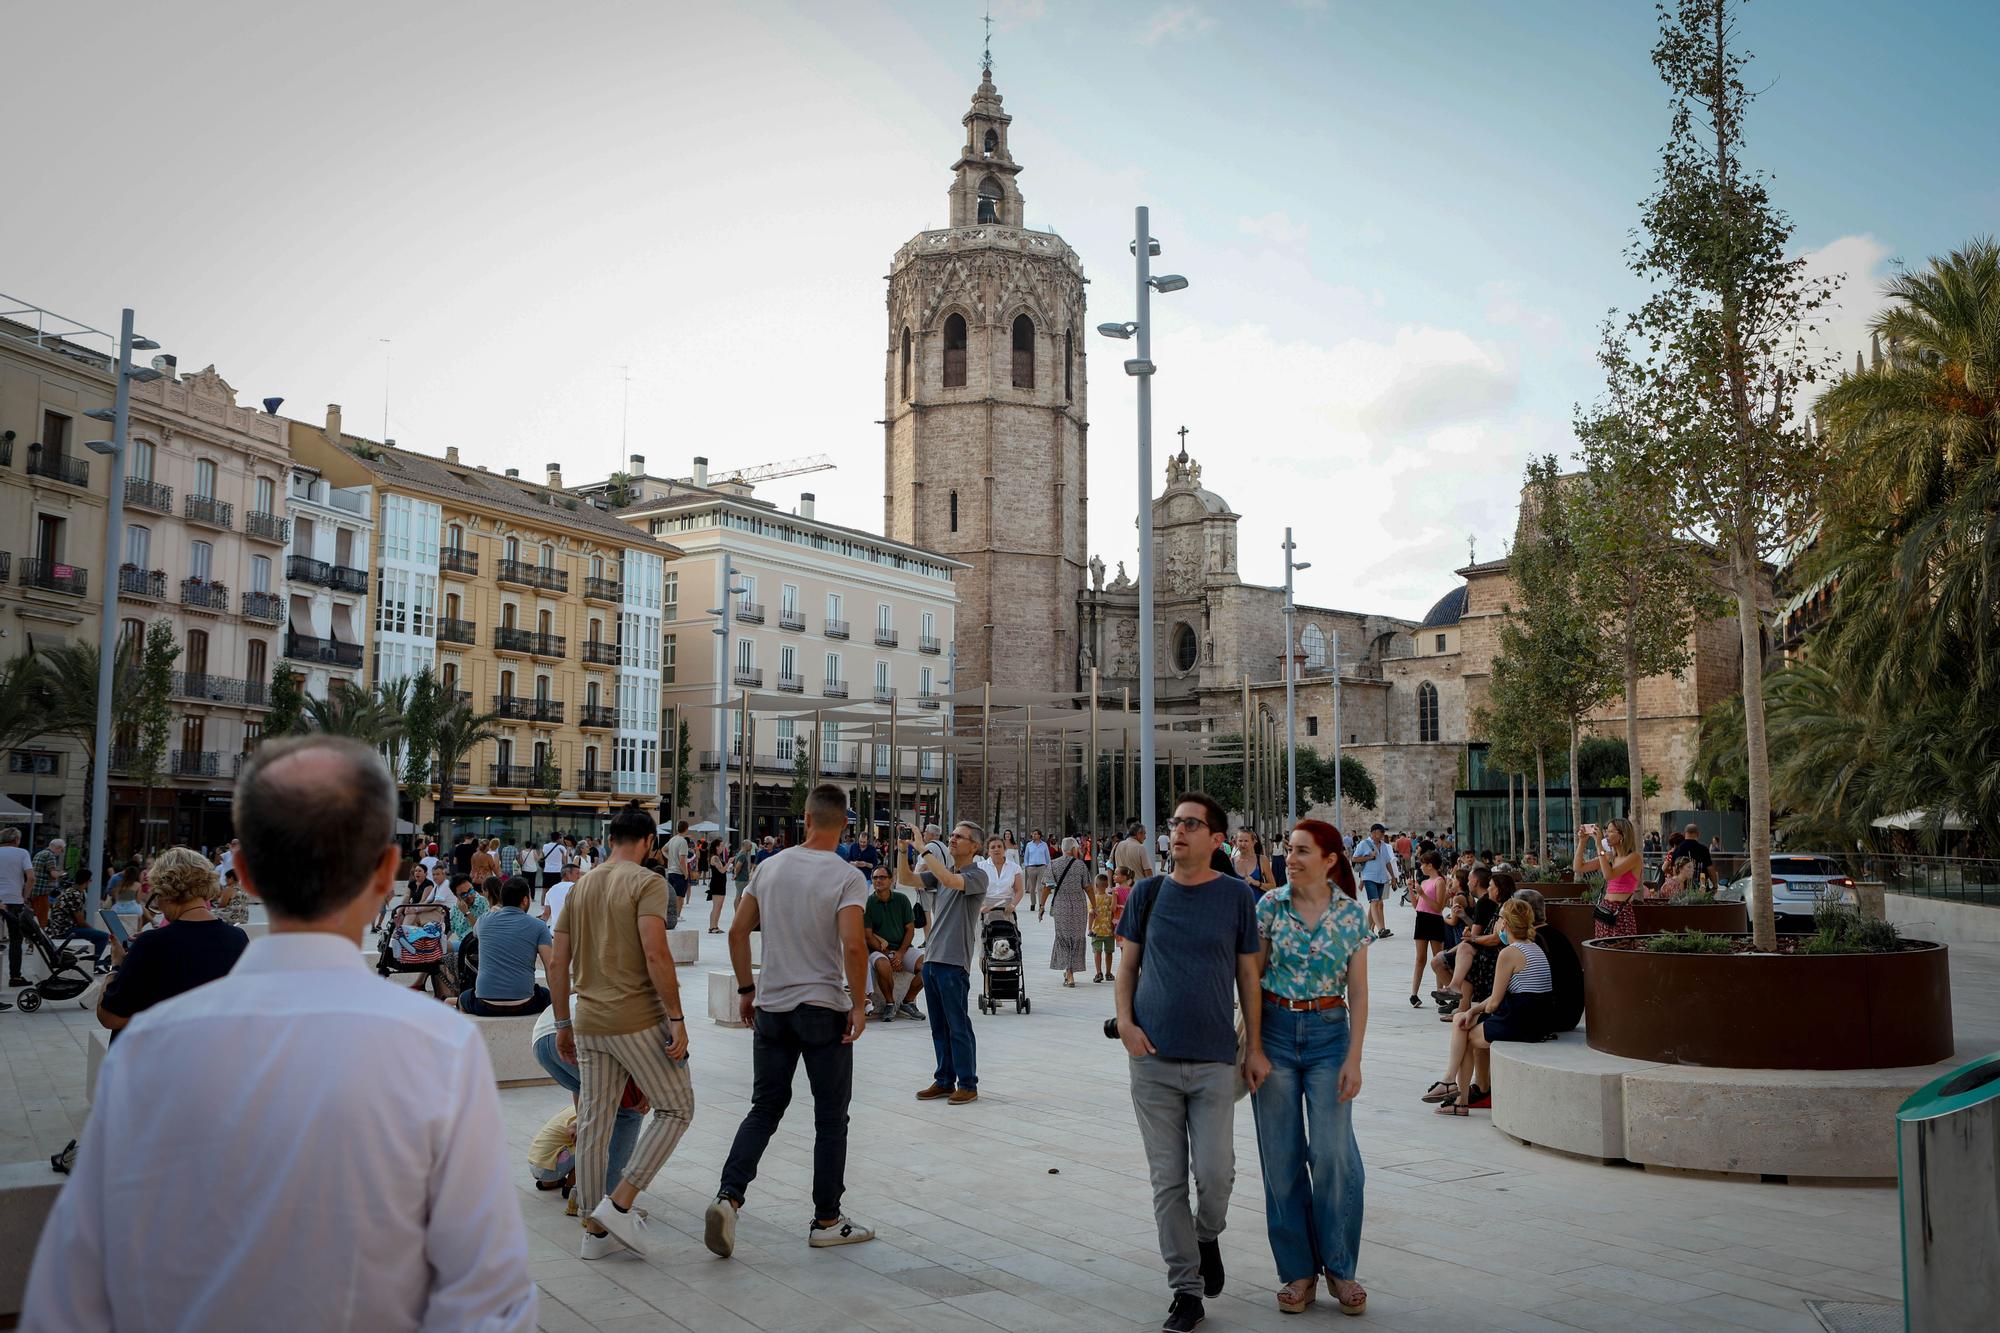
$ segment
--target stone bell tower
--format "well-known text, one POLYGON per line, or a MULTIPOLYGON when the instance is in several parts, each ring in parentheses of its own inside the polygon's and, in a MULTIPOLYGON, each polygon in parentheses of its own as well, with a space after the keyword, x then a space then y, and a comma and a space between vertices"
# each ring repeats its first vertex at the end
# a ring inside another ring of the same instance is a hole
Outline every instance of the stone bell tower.
POLYGON ((973 567, 958 582, 956 689, 998 686, 1043 691, 1073 691, 1077 682, 1076 616, 1087 561, 1084 277, 1078 257, 1058 235, 1027 228, 1009 137, 1011 125, 987 65, 962 122, 966 132, 953 166, 947 228, 922 232, 897 250, 888 278, 888 346, 885 358, 885 533, 966 561, 973 567))

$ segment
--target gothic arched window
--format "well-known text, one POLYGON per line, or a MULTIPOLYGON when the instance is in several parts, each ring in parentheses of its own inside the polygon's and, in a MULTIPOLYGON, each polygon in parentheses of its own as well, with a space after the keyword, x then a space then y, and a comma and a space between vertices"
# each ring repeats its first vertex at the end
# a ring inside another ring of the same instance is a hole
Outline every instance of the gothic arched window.
POLYGON ((1317 625, 1308 623, 1301 635, 1301 647, 1306 668, 1315 670, 1326 665, 1326 637, 1317 625))
POLYGON ((959 500, 957 490, 952 490, 949 494, 948 500, 949 508, 949 521, 948 530, 952 532, 958 531, 959 523, 959 500))
POLYGON ((980 183, 977 219, 980 224, 997 223, 1001 220, 1000 207, 1004 196, 1001 187, 992 177, 987 177, 980 183))
POLYGON ((912 394, 912 362, 913 340, 911 331, 905 326, 902 334, 901 357, 901 397, 903 401, 910 401, 912 394))
POLYGON ((1438 693, 1435 686, 1429 680, 1419 683, 1417 700, 1418 739, 1420 743, 1435 743, 1439 738, 1438 693))
POLYGON ((962 315, 955 313, 946 319, 944 326, 944 388, 961 388, 967 385, 967 334, 966 321, 962 315))
POLYGON ((1031 389, 1035 387, 1034 326, 1030 318, 1024 314, 1017 317, 1012 326, 1012 387, 1031 389))

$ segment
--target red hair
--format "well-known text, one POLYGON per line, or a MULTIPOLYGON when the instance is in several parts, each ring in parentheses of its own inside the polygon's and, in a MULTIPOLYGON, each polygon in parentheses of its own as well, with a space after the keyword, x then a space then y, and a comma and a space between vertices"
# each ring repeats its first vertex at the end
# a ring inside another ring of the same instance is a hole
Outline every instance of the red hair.
POLYGON ((1345 847, 1344 839, 1336 827, 1325 821, 1316 819, 1303 819, 1295 825, 1294 832, 1305 832, 1326 856, 1331 857, 1334 863, 1329 872, 1329 881, 1337 886, 1351 899, 1358 898, 1356 880, 1345 847))

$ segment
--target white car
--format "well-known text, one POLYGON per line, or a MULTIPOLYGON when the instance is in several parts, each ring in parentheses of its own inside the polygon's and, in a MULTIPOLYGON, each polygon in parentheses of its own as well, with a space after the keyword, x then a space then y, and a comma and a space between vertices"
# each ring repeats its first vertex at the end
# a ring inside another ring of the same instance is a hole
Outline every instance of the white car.
MULTIPOLYGON (((1813 853, 1777 853, 1771 857, 1773 909, 1781 924, 1810 926, 1815 904, 1825 895, 1838 894, 1840 902, 1851 906, 1857 902, 1853 882, 1835 858, 1813 853)), ((1719 890, 1719 900, 1744 902, 1754 908, 1751 876, 1746 875, 1719 890)))

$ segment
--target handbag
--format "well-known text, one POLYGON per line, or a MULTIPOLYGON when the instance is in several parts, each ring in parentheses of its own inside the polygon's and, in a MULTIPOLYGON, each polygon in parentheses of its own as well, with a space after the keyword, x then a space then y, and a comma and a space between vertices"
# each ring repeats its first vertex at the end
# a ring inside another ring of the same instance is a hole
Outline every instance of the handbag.
POLYGON ((1609 904, 1607 900, 1599 899, 1592 904, 1592 913, 1595 921, 1607 925, 1615 924, 1618 917, 1617 909, 1609 904))

